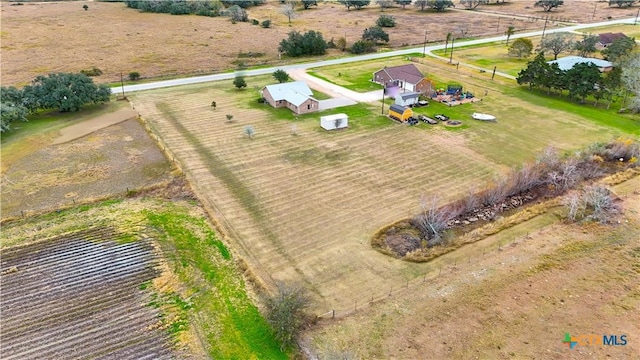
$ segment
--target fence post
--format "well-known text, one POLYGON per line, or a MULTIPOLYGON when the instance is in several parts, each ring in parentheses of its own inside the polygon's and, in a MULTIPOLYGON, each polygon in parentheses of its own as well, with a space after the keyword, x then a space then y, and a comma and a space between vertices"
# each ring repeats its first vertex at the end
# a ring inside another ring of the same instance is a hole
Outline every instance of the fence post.
POLYGON ((391 286, 389 293, 389 296, 391 296, 393 287, 391 286))
POLYGON ((332 310, 332 318, 335 318, 335 310, 332 310))
POLYGON ((355 304, 354 310, 357 311, 357 301, 356 299, 355 304))

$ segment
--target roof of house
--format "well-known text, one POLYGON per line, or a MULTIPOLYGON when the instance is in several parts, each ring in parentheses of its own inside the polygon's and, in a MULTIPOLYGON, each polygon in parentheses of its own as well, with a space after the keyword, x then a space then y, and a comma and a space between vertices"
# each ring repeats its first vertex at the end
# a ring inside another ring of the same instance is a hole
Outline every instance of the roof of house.
POLYGON ((610 44, 614 42, 616 40, 620 38, 626 37, 626 35, 622 33, 612 33, 608 32, 610 33, 603 33, 598 35, 598 39, 601 44, 610 44))
POLYGON ((391 79, 396 80, 402 80, 409 83, 416 84, 425 77, 423 75, 414 64, 407 64, 403 65, 391 67, 387 67, 380 69, 387 72, 391 79))
POLYGON ((394 112, 402 114, 408 109, 410 108, 396 104, 392 104, 390 107, 390 111, 394 111, 394 112))
POLYGON ((409 99, 418 98, 421 94, 417 92, 406 92, 398 95, 401 99, 405 100, 409 99))
POLYGON ((610 62, 605 60, 594 58, 589 58, 577 56, 568 56, 559 59, 547 62, 550 64, 557 63, 559 68, 562 70, 567 70, 571 69, 575 65, 579 63, 592 63, 598 67, 603 68, 611 67, 614 65, 610 62))
POLYGON ((272 98, 276 101, 284 100, 296 106, 300 106, 304 102, 309 99, 317 100, 313 98, 313 93, 306 83, 302 81, 298 81, 294 82, 290 82, 268 85, 262 89, 267 89, 272 98))

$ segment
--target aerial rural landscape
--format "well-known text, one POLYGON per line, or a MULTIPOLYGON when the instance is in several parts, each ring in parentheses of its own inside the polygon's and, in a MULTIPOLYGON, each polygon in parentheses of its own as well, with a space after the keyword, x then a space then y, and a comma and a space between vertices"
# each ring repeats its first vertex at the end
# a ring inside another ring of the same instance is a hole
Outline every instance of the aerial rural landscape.
POLYGON ((0 358, 207 359, 636 359, 640 357, 640 169, 640 1, 552 0, 343 0, 331 1, 297 0, 10 1, 0 1, 1 94, 0 358))

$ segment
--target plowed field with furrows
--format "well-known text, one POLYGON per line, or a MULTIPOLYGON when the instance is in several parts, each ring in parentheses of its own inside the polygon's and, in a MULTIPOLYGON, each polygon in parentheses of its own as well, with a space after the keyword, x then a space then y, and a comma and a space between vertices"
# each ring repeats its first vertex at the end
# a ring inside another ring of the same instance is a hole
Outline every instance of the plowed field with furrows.
POLYGON ((420 272, 420 265, 395 261, 371 249, 369 239, 376 229, 418 211, 422 197, 437 194, 444 201, 466 193, 471 185, 481 184, 491 178, 499 166, 480 154, 460 146, 464 138, 443 129, 419 130, 394 124, 376 129, 355 128, 336 132, 321 131, 316 119, 291 122, 257 109, 252 109, 221 90, 212 89, 200 91, 173 89, 136 95, 134 101, 141 114, 161 136, 171 151, 191 176, 199 190, 233 229, 236 244, 257 267, 279 280, 303 280, 319 297, 318 306, 336 306, 373 293, 420 272), (243 135, 243 127, 251 124, 257 133, 253 140, 243 135), (217 99, 218 109, 213 111, 208 105, 211 98, 217 99), (234 114, 233 123, 226 122, 225 114, 234 114), (297 136, 290 134, 293 122, 297 127, 297 136))
POLYGON ((123 236, 108 228, 94 228, 23 246, 4 249, 0 260, 2 297, 0 303, 2 316, 0 356, 4 359, 100 358, 113 359, 173 358, 168 335, 154 328, 158 321, 158 310, 145 305, 146 295, 138 288, 142 283, 158 276, 157 259, 149 240, 130 242, 117 241, 123 236))

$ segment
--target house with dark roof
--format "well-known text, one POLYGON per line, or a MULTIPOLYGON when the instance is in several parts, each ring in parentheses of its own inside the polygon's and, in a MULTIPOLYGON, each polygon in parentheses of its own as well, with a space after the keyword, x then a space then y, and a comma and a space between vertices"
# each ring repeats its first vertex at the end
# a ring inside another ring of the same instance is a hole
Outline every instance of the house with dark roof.
POLYGON ((313 93, 306 83, 302 81, 297 81, 295 82, 291 82, 269 85, 265 86, 261 91, 262 95, 266 102, 275 108, 286 107, 288 108, 297 114, 302 114, 317 111, 319 110, 319 101, 313 97, 313 93))
POLYGON ((431 81, 425 78, 424 76, 414 64, 406 64, 404 65, 390 67, 386 67, 373 73, 372 81, 385 86, 397 86, 405 91, 425 93, 430 94, 433 90, 431 81))
POLYGON ((598 35, 598 42, 596 43, 596 47, 599 51, 606 48, 614 42, 615 40, 626 37, 626 35, 622 33, 603 33, 598 35))
POLYGON ((606 72, 612 70, 613 66, 611 62, 601 59, 576 56, 569 56, 550 61, 547 63, 551 64, 555 63, 558 64, 559 69, 565 71, 573 68, 576 64, 581 63, 591 63, 595 65, 599 68, 600 72, 606 72))

